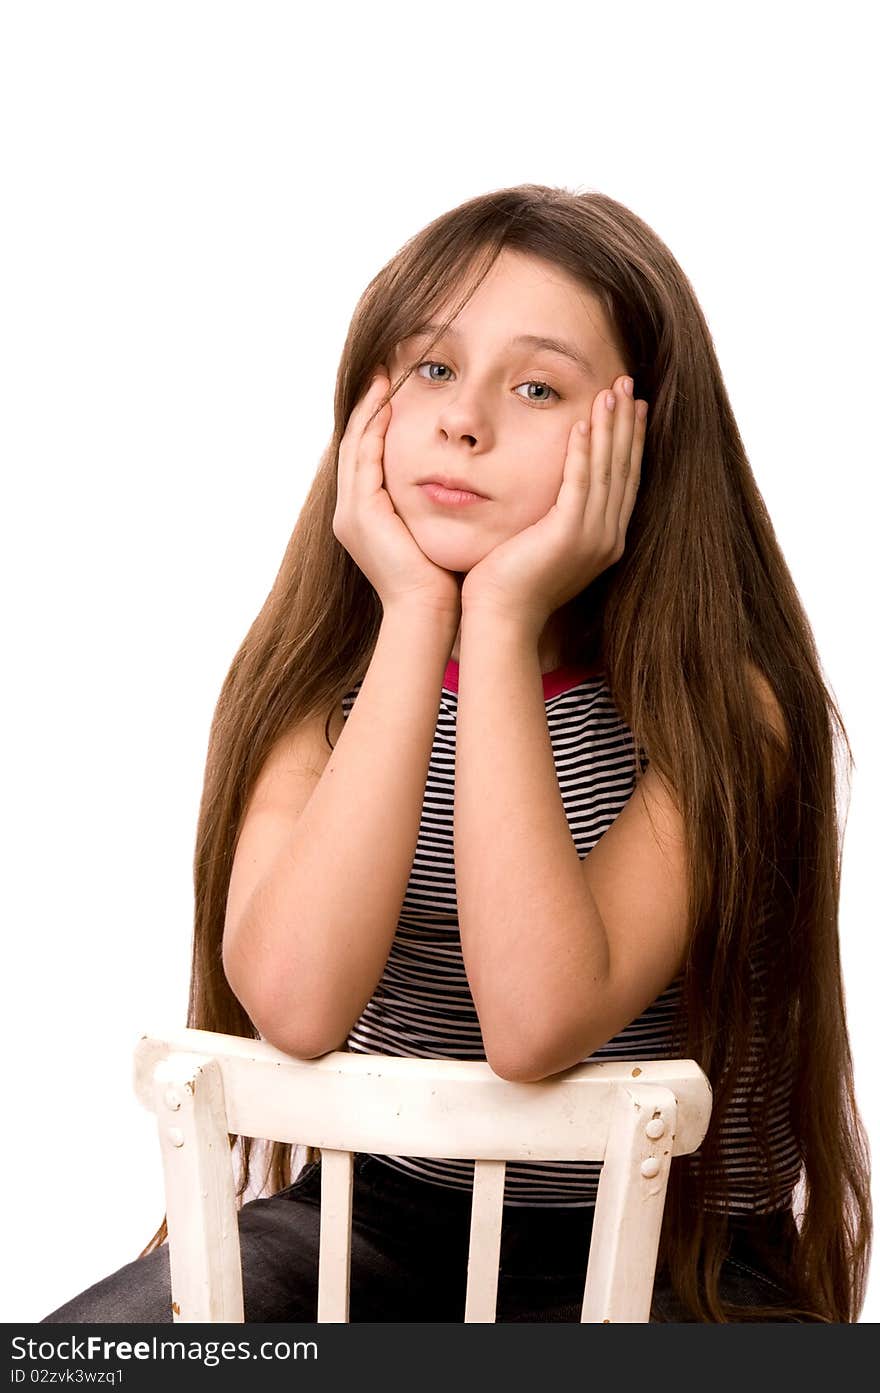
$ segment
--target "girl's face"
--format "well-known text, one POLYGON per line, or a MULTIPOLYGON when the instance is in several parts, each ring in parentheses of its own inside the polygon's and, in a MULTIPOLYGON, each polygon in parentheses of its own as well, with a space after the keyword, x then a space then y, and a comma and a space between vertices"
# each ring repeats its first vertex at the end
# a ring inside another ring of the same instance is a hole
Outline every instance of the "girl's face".
POLYGON ((398 344, 386 363, 393 377, 414 363, 414 371, 391 400, 391 417, 385 434, 384 479, 394 506, 425 554, 436 564, 463 576, 497 546, 545 516, 559 493, 570 430, 579 418, 589 419, 594 397, 627 370, 599 301, 561 270, 539 258, 505 249, 444 337, 425 358, 421 357, 430 335, 424 332, 398 344), (431 477, 454 478, 484 496, 485 500, 462 507, 435 502, 420 484, 431 477), (558 340, 572 356, 550 346, 522 341, 521 336, 558 340))

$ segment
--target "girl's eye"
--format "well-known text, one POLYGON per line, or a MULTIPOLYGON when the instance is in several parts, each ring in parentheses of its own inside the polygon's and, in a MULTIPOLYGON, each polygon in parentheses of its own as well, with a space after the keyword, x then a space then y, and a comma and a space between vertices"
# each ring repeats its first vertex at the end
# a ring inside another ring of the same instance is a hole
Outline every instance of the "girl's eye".
MULTIPOLYGON (((561 399, 560 394, 548 383, 538 379, 530 379, 519 386, 538 386, 553 394, 556 398, 561 399)), ((430 368, 435 367, 448 369, 447 365, 434 360, 425 360, 417 365, 415 370, 417 374, 421 368, 426 366, 430 368)), ((547 404, 547 400, 531 397, 531 401, 538 405, 547 404)), ((429 375, 428 381, 438 382, 442 380, 429 375)))

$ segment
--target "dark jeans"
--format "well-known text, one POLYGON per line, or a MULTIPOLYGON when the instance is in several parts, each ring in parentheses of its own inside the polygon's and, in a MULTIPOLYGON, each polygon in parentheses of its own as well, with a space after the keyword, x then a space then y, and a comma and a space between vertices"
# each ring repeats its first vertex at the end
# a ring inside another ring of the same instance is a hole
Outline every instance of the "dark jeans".
MULTIPOLYGON (((471 1195, 404 1175, 360 1152, 355 1157, 351 1259, 350 1322, 462 1322, 464 1315, 471 1195)), ((293 1184, 270 1198, 251 1200, 238 1213, 246 1322, 316 1322, 320 1194, 320 1160, 305 1167, 293 1184)), ((593 1213, 592 1208, 557 1210, 507 1206, 503 1213, 497 1320, 501 1322, 579 1322, 593 1213)), ((132 1261, 42 1319, 50 1323, 171 1323, 168 1245, 132 1261)), ((781 1253, 795 1230, 790 1209, 778 1214, 734 1223, 733 1246, 722 1268, 722 1295, 746 1305, 792 1305, 775 1269, 760 1254, 755 1242, 755 1225, 775 1253, 781 1253)), ((661 1321, 692 1320, 677 1304, 670 1289, 657 1280, 651 1318, 661 1321)))

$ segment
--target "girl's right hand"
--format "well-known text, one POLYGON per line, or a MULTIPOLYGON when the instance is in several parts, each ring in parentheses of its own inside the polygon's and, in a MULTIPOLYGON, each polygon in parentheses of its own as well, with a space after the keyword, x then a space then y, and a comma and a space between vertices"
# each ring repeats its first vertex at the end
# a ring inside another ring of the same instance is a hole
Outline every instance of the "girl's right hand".
POLYGON ((456 574, 435 564, 426 556, 397 512, 384 485, 383 461, 385 433, 391 417, 391 404, 387 402, 369 425, 369 418, 387 390, 389 379, 380 368, 363 398, 355 406, 341 440, 338 458, 337 499, 332 531, 373 585, 385 610, 402 605, 417 606, 459 619, 461 612, 461 590, 456 574))

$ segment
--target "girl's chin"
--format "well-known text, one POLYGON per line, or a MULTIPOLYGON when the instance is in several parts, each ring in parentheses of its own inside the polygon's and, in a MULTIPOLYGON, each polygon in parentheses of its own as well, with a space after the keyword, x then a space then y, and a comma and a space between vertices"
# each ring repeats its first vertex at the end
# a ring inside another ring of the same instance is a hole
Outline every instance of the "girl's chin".
POLYGON ((420 543, 420 547, 426 557, 437 566, 456 575, 461 584, 470 570, 480 562, 486 553, 462 555, 461 551, 448 548, 429 548, 420 543))
POLYGON ((477 504, 457 510, 437 508, 430 513, 396 501, 389 489, 393 506, 425 556, 437 566, 463 577, 513 533, 498 527, 496 518, 490 527, 486 522, 478 522, 475 515, 481 507, 477 504))
POLYGON ((431 544, 430 540, 414 530, 410 529, 417 544, 427 559, 441 568, 460 575, 464 575, 481 560, 485 553, 470 547, 466 548, 461 545, 437 543, 431 544))

